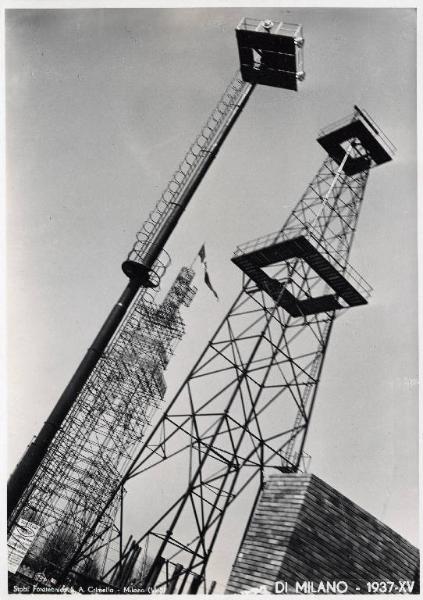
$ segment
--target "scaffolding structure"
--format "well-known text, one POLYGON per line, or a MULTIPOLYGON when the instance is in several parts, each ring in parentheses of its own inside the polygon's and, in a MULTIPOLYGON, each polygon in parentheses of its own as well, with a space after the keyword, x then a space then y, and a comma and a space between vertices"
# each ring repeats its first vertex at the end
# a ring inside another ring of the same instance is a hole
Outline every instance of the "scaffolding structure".
MULTIPOLYGON (((185 330, 179 307, 189 306, 196 292, 192 282, 195 271, 183 266, 163 301, 158 305, 153 292, 144 292, 132 307, 107 351, 101 358, 55 438, 30 487, 17 507, 18 517, 40 525, 39 532, 24 561, 54 574, 72 553, 103 509, 111 494, 122 477, 163 399, 166 389, 164 372, 175 349, 185 330), (64 549, 63 540, 67 536, 67 543, 64 549)), ((98 523, 89 554, 79 563, 78 570, 99 575, 103 568, 107 548, 113 536, 118 500, 117 495, 98 523), (92 567, 94 553, 96 568, 92 567)))
MULTIPOLYGON (((143 587, 183 593, 207 592, 206 569, 225 515, 235 500, 251 482, 255 481, 259 491, 270 468, 290 473, 300 470, 304 446, 330 336, 336 315, 350 307, 366 304, 372 289, 348 262, 370 169, 391 159, 395 150, 366 113, 355 106, 354 113, 341 124, 337 123, 319 134, 318 142, 330 152, 281 230, 238 247, 232 260, 243 272, 242 289, 216 332, 130 466, 124 480, 140 477, 152 468, 158 477, 164 465, 184 454, 187 484, 182 492, 169 490, 169 504, 136 543, 143 544, 147 540, 155 558, 143 587)), ((79 552, 90 539, 89 534, 79 552)))

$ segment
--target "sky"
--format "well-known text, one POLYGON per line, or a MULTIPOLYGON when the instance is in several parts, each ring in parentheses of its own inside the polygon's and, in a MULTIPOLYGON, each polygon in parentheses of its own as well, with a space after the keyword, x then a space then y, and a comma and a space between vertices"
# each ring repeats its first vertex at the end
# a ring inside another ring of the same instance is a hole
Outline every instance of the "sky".
MULTIPOLYGON (((371 171, 350 262, 375 289, 369 305, 348 310, 334 324, 306 446, 313 472, 416 545, 418 541, 418 444, 416 114, 415 9, 249 8, 182 9, 12 10, 6 13, 6 122, 8 385, 8 465, 11 472, 33 435, 37 433, 127 281, 120 268, 142 224, 236 70, 238 61, 234 29, 244 15, 303 24, 306 79, 297 93, 259 85, 166 246, 173 260, 162 286, 168 287, 182 264, 190 264, 205 241, 210 275, 220 298, 219 303, 202 283, 191 308, 184 313, 188 331, 167 371, 168 401, 188 372, 240 289, 241 275, 229 259, 237 245, 280 228, 324 159, 324 151, 315 141, 319 129, 351 113, 355 103, 367 111, 398 148, 394 160, 371 171)), ((223 583, 245 522, 229 519, 213 566, 218 580, 223 583)), ((128 504, 128 533, 136 529, 142 490, 135 490, 128 504)), ((166 495, 165 486, 157 487, 158 498, 166 495)), ((248 501, 242 506, 247 520, 248 501)))

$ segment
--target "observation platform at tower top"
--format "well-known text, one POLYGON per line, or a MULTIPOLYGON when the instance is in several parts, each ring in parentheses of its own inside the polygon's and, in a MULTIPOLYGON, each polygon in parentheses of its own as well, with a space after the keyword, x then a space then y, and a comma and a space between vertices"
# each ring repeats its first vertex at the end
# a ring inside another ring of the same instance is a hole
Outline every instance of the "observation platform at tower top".
POLYGON ((344 159, 346 150, 349 144, 353 144, 353 151, 344 164, 343 171, 348 175, 352 175, 392 160, 397 149, 364 109, 354 106, 354 112, 346 117, 331 124, 320 131, 317 138, 318 142, 336 162, 340 165, 344 159))
POLYGON ((244 17, 236 28, 236 33, 240 62, 241 73, 244 81, 293 90, 297 91, 297 82, 303 80, 305 75, 303 68, 303 51, 304 39, 302 33, 302 26, 283 22, 274 22, 269 19, 262 20, 244 17))
POLYGON ((245 274, 249 278, 255 282, 259 288, 267 292, 274 300, 294 317, 298 317, 367 304, 373 288, 365 280, 350 264, 343 261, 340 253, 327 241, 321 239, 317 231, 313 231, 313 227, 309 226, 307 232, 297 236, 288 235, 282 231, 275 232, 251 241, 237 247, 232 260, 245 274), (263 271, 266 267, 292 259, 303 259, 333 292, 315 298, 299 299, 289 292, 284 283, 270 277, 263 271))

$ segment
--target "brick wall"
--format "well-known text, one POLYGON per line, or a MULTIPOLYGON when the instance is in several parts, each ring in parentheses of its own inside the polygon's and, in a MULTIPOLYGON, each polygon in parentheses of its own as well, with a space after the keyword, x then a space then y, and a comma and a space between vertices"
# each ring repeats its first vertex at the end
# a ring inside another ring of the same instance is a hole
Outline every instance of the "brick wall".
POLYGON ((325 591, 317 588, 320 582, 344 581, 348 587, 348 593, 367 593, 366 582, 383 581, 393 581, 396 586, 391 593, 401 591, 400 581, 414 581, 419 561, 418 550, 398 534, 317 477, 309 474, 283 474, 272 476, 267 482, 254 511, 230 575, 226 593, 236 593, 266 586, 267 591, 274 592, 276 581, 286 582, 288 592, 325 591), (314 588, 297 589, 297 583, 314 582, 314 588))

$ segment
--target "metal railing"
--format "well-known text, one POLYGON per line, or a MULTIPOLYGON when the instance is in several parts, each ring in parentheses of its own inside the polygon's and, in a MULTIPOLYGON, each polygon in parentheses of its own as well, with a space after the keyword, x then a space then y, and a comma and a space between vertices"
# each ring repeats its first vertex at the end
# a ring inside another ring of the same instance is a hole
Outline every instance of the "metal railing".
MULTIPOLYGON (((372 286, 346 261, 341 253, 327 240, 321 238, 321 232, 315 228, 309 225, 305 225, 306 232, 302 234, 307 240, 315 242, 313 244, 316 248, 332 266, 342 273, 345 279, 354 286, 359 293, 366 299, 369 298, 373 290, 372 286)), ((233 256, 238 256, 262 249, 283 241, 287 241, 296 237, 282 231, 277 231, 255 239, 248 242, 237 247, 233 256)))
POLYGON ((370 116, 366 111, 355 106, 355 111, 347 116, 332 123, 319 131, 318 138, 322 137, 338 129, 355 121, 361 121, 366 127, 372 131, 373 135, 377 138, 379 142, 390 155, 394 155, 397 149, 391 141, 370 116))
MULTIPOLYGON (((302 26, 297 24, 286 23, 281 21, 282 22, 275 23, 276 27, 269 32, 274 35, 280 35, 289 36, 295 38, 302 37, 302 26)), ((245 30, 259 32, 263 31, 263 25, 266 21, 249 17, 243 17, 239 24, 238 23, 237 29, 241 30, 245 30)))

